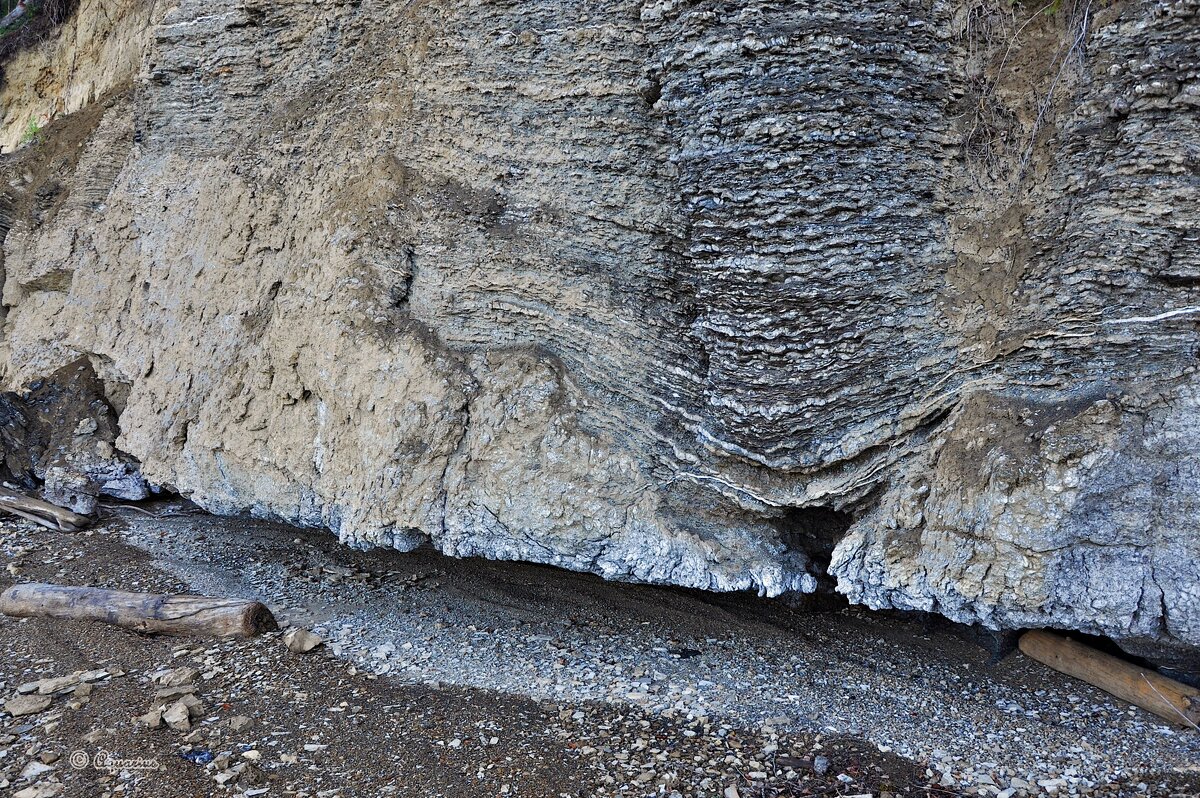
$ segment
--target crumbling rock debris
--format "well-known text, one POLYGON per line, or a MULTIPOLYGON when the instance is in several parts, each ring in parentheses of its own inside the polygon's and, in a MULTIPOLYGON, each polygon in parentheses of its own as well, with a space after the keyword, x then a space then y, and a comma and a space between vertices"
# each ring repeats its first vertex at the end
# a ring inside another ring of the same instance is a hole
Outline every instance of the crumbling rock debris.
POLYGON ((93 514, 100 495, 130 500, 145 499, 150 492, 135 459, 117 450, 115 443, 120 432, 115 412, 105 397, 103 384, 87 358, 79 358, 42 379, 32 382, 23 394, 8 392, 0 394, 0 438, 3 478, 28 489, 40 487, 46 501, 85 515, 93 514))
POLYGON ((191 687, 200 674, 198 669, 191 667, 181 667, 179 668, 164 669, 153 674, 151 678, 154 683, 164 688, 191 687))
MULTIPOLYGON (((16 387, 87 355, 121 412, 121 448, 139 459, 147 479, 174 486, 204 508, 330 529, 349 545, 409 550, 428 542, 448 555, 530 560, 619 579, 771 594, 812 591, 827 577, 856 603, 928 611, 995 627, 1065 627, 1113 637, 1128 649, 1186 666, 1200 646, 1200 402, 1196 377, 1200 192, 1194 178, 1200 12, 1194 0, 1030 8, 882 0, 793 4, 600 0, 506 4, 298 4, 196 0, 154 5, 82 2, 88 20, 68 46, 106 69, 73 71, 32 51, 15 57, 66 98, 98 98, 1 164, 5 320, 0 377, 16 387)), ((82 461, 54 446, 41 474, 65 500, 142 487, 94 445, 82 461)), ((25 83, 4 88, 0 138, 11 147, 37 101, 25 83)), ((110 416, 82 414, 55 434, 109 442, 110 416)))
POLYGON ((145 713, 136 717, 135 720, 140 724, 148 728, 153 729, 159 728, 163 722, 164 711, 162 707, 154 707, 145 713))

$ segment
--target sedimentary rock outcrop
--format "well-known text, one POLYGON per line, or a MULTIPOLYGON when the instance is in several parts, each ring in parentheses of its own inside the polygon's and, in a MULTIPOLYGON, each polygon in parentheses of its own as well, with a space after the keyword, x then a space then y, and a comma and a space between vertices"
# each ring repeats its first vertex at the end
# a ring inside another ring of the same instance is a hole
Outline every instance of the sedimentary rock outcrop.
POLYGON ((616 578, 776 593, 813 590, 828 573, 850 598, 877 607, 921 608, 996 626, 1061 626, 1114 636, 1132 649, 1185 660, 1200 642, 1200 525, 1195 321, 1199 320, 1200 8, 1194 0, 1034 6, 877 0, 863 4, 741 2, 311 3, 215 0, 83 2, 56 42, 7 64, 2 142, 13 150, 34 114, 55 120, 4 162, 4 380, 16 387, 82 355, 120 398, 120 447, 140 460, 146 475, 219 512, 248 512, 331 529, 350 544, 410 547, 427 540, 450 554, 536 560, 616 578), (68 53, 98 69, 70 69, 68 53))

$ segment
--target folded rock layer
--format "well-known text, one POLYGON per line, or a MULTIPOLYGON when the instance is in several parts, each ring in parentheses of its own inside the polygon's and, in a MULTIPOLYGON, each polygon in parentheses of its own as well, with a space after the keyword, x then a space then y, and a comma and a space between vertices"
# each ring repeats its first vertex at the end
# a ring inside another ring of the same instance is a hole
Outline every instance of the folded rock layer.
POLYGON ((813 591, 821 578, 867 606, 926 610, 993 627, 1056 626, 1116 637, 1128 649, 1186 665, 1200 646, 1200 386, 1195 373, 1200 297, 1200 4, 1193 0, 1035 5, 881 0, 858 3, 577 0, 573 2, 328 2, 84 0, 54 41, 5 65, 3 246, 3 379, 13 388, 86 356, 120 413, 120 447, 140 460, 145 475, 220 513, 244 512, 332 530, 350 545, 410 548, 428 540, 447 554, 538 561, 606 576, 719 590, 813 591), (46 122, 26 145, 29 118, 46 122))

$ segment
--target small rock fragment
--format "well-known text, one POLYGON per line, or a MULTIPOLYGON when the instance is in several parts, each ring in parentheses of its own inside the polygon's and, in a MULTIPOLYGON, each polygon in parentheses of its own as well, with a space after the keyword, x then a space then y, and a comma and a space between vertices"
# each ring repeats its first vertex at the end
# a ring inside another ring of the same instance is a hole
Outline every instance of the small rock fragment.
POLYGON ((35 781, 44 775, 55 770, 55 766, 32 760, 26 764, 20 773, 19 778, 29 781, 35 781))
POLYGON ((191 727, 191 713, 188 705, 181 701, 177 701, 168 708, 162 715, 162 720, 171 728, 178 731, 189 731, 191 727))
POLYGON ((154 699, 158 700, 173 699, 196 692, 197 686, 193 684, 187 684, 178 686, 162 688, 156 691, 154 699))
POLYGON ((37 691, 39 695, 52 695, 59 692, 64 692, 73 688, 80 683, 80 679, 79 674, 73 674, 68 676, 44 679, 38 682, 37 691))
POLYGON ((5 710, 14 717, 20 717, 40 713, 49 707, 52 701, 51 696, 37 695, 19 695, 9 699, 5 703, 5 710))
POLYGON ((284 636, 284 641, 290 652, 297 653, 306 653, 323 644, 324 642, 323 638, 307 630, 298 627, 288 631, 284 636))
POLYGON ((162 725, 163 715, 163 711, 161 707, 157 707, 152 709, 148 712, 136 718, 137 722, 150 728, 157 728, 162 725))
POLYGON ((151 679, 157 684, 164 688, 177 687, 194 683, 199 673, 197 669, 189 667, 183 667, 179 668, 165 670, 155 674, 151 679))
POLYGON ((57 783, 43 783, 27 787, 13 794, 13 798, 53 798, 63 793, 64 785, 57 783))
POLYGON ((195 718, 203 714, 204 704, 192 694, 185 694, 177 701, 187 707, 190 717, 195 718))

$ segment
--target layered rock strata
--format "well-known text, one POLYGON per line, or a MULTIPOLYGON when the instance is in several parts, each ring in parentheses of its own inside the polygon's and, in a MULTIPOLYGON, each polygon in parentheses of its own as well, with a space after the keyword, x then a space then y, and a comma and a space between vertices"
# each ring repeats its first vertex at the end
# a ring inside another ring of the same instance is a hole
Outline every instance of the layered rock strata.
POLYGON ((6 65, 4 141, 12 149, 26 111, 51 107, 57 119, 5 161, 3 378, 14 388, 84 355, 120 396, 120 447, 141 461, 145 474, 219 513, 247 512, 334 530, 346 543, 410 548, 426 540, 449 554, 539 561, 607 576, 720 590, 811 591, 827 574, 850 599, 876 607, 916 608, 995 626, 1062 626, 1116 637, 1131 649, 1185 661, 1200 643, 1200 525, 1195 321, 1200 318, 1200 123, 1200 8, 1194 0, 1029 6, 883 0, 799 4, 599 0, 525 3, 129 1, 83 4, 56 44, 6 65), (70 53, 105 67, 83 80, 65 65, 70 53), (44 93, 12 75, 42 73, 44 93))

